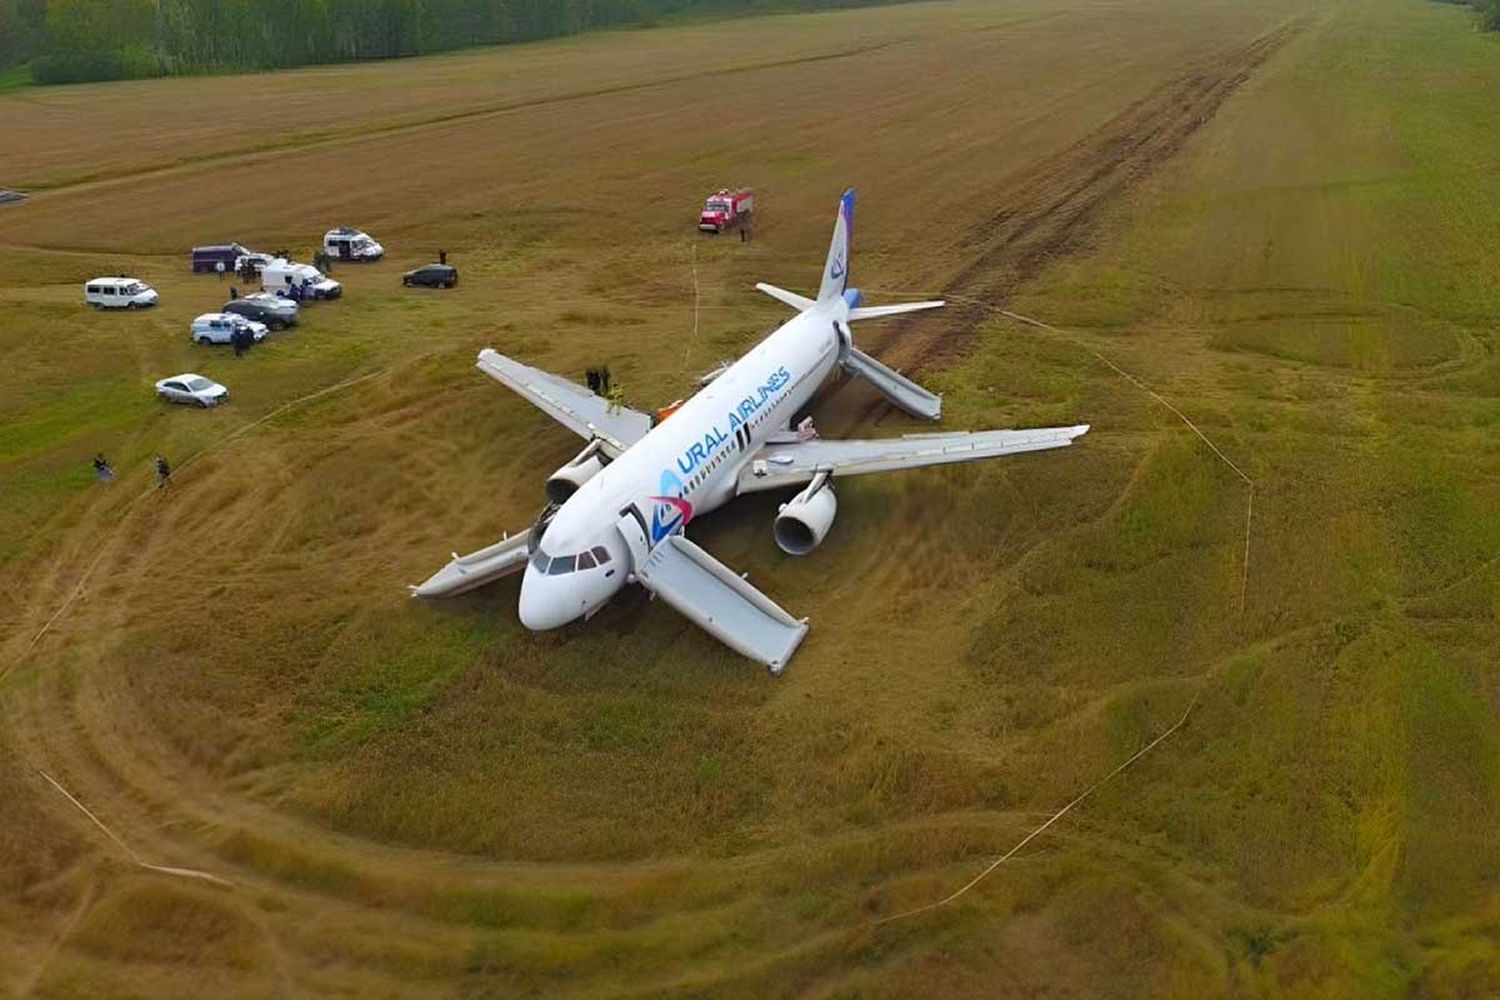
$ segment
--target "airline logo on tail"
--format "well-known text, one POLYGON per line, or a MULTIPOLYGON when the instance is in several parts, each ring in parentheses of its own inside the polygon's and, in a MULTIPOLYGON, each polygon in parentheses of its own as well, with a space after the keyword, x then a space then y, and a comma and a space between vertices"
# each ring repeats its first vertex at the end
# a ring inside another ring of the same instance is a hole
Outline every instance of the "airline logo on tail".
POLYGON ((824 278, 819 289, 819 301, 826 301, 842 294, 845 288, 849 262, 850 242, 855 201, 855 191, 851 187, 842 196, 827 259, 824 278))

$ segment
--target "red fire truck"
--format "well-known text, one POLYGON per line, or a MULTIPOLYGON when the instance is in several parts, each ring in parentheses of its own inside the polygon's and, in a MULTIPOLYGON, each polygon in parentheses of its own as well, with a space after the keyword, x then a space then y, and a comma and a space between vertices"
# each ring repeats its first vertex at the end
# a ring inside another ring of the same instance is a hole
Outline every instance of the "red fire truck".
POLYGON ((708 197, 699 220, 699 231, 718 234, 728 229, 747 224, 753 208, 753 191, 747 188, 737 190, 721 189, 708 197))

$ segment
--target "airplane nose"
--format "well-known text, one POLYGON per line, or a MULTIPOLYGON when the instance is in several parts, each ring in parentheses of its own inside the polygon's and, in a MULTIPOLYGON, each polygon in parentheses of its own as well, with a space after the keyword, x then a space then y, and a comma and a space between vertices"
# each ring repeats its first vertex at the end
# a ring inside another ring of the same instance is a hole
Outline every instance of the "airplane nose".
POLYGON ((577 609, 570 607, 566 594, 559 592, 566 589, 550 585, 547 578, 528 566, 523 577, 519 605, 519 618, 526 627, 534 631, 543 631, 561 627, 577 616, 577 609))

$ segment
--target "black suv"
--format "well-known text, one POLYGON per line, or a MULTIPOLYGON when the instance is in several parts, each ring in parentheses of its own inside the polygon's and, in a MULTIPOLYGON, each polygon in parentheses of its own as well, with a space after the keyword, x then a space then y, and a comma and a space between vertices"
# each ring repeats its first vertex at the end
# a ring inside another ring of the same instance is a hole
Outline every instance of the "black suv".
POLYGON ((458 273, 454 267, 443 264, 430 264, 405 273, 402 278, 402 283, 407 286, 418 285, 433 287, 451 288, 458 282, 458 273))
POLYGON ((243 298, 231 301, 222 307, 222 312, 236 314, 263 323, 271 330, 280 330, 298 322, 295 310, 279 307, 270 302, 253 298, 243 298))

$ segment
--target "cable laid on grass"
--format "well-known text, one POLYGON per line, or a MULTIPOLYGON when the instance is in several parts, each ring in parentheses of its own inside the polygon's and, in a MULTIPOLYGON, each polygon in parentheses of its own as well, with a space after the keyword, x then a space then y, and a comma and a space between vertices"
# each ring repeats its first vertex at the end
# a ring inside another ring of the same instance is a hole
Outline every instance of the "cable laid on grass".
POLYGON ((1096 359, 1171 412, 1208 446, 1211 451, 1248 487, 1239 611, 1244 614, 1247 592, 1253 498, 1257 487, 1255 481, 1242 469, 1197 425, 1176 406, 1140 379, 1070 332, 1045 321, 1011 311, 973 297, 938 293, 916 293, 883 289, 869 289, 881 294, 922 298, 945 297, 954 301, 966 303, 1013 320, 1058 334, 1086 351, 1096 359))
POLYGON ((144 869, 163 874, 202 880, 229 888, 234 888, 234 883, 222 877, 196 869, 159 865, 147 862, 64 787, 46 772, 39 769, 38 773, 114 842, 129 858, 136 865, 144 869))
POLYGON ((991 863, 965 885, 942 899, 872 921, 875 926, 943 907, 959 899, 985 879, 1004 863, 1084 800, 1147 754, 1184 725, 1196 706, 1203 691, 1201 686, 1178 720, 1106 775, 1096 781, 991 863))
MULTIPOLYGON (((198 459, 292 408, 331 393, 390 372, 390 367, 340 382, 287 402, 255 420, 238 428, 193 454, 179 464, 179 470, 188 466, 198 459)), ((106 552, 102 546, 85 569, 78 582, 62 604, 30 640, 22 652, 21 657, 28 655, 45 635, 81 594, 87 581, 106 552)), ((139 503, 156 492, 155 488, 147 488, 129 501, 116 520, 116 525, 123 523, 125 516, 139 503)), ((0 672, 0 680, 8 673, 8 669, 0 672)))

